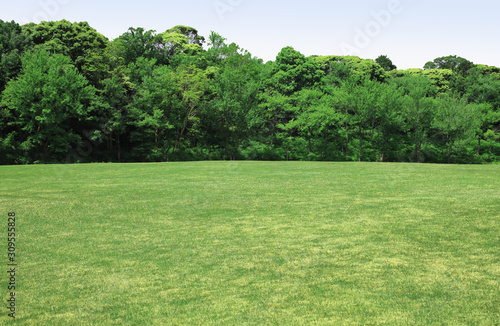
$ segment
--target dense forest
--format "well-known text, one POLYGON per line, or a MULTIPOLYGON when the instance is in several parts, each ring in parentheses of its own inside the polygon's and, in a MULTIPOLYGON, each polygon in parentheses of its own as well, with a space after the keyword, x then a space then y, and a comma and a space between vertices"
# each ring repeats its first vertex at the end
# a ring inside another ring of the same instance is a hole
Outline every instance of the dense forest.
POLYGON ((131 28, 112 42, 85 22, 73 23, 66 21, 20 24, 0 21, 0 164, 187 161, 192 160, 300 160, 459 163, 484 163, 500 161, 500 68, 473 63, 464 58, 453 56, 441 57, 429 62, 421 69, 398 70, 387 56, 382 55, 374 61, 352 56, 316 56, 306 57, 291 47, 285 47, 277 55, 275 61, 264 62, 213 31, 206 40, 192 27, 176 26, 161 33, 141 28, 131 28))

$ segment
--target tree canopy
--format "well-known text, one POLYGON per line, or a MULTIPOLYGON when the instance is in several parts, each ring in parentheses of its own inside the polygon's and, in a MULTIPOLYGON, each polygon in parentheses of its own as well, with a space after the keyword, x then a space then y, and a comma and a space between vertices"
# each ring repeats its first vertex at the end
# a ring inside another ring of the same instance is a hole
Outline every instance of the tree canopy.
POLYGON ((63 20, 21 26, 14 22, 0 22, 0 164, 99 162, 136 162, 202 160, 318 160, 456 163, 486 163, 500 160, 500 68, 478 64, 454 55, 440 57, 428 62, 423 69, 399 70, 388 56, 382 55, 374 60, 351 56, 306 56, 290 46, 282 48, 274 60, 266 63, 214 31, 205 39, 194 27, 177 25, 159 32, 132 26, 115 40, 109 40, 85 22, 73 23, 63 20))

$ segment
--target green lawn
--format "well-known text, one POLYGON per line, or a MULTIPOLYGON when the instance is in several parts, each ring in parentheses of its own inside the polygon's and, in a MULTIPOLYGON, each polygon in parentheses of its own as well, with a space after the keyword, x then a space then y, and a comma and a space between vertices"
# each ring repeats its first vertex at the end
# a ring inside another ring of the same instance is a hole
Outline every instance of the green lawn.
MULTIPOLYGON (((357 163, 259 162, 199 162, 195 163, 0 166, 0 210, 4 240, 7 232, 7 212, 15 211, 17 219, 17 324, 24 325, 500 325, 500 165, 476 166, 357 163)), ((2 272, 0 325, 11 323, 6 307, 8 274, 2 272)), ((7 244, 3 244, 3 268, 7 270, 7 244)))

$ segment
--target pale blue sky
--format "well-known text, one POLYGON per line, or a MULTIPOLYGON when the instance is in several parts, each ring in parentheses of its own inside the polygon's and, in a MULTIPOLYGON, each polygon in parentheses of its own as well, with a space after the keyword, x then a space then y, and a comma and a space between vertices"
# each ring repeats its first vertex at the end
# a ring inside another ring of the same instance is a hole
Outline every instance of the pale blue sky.
POLYGON ((185 0, 175 1, 85 0, 19 0, 15 1, 3 1, 0 5, 0 20, 14 20, 22 24, 33 21, 66 19, 70 21, 87 21, 102 34, 112 39, 127 31, 128 27, 142 27, 160 32, 179 24, 195 27, 205 38, 213 30, 257 56, 265 60, 273 60, 282 47, 291 46, 306 55, 354 54, 364 58, 374 59, 381 54, 387 54, 399 68, 421 68, 427 62, 437 57, 456 54, 477 63, 500 66, 500 2, 489 0, 466 1, 462 0, 311 0, 304 1, 292 0, 185 0))

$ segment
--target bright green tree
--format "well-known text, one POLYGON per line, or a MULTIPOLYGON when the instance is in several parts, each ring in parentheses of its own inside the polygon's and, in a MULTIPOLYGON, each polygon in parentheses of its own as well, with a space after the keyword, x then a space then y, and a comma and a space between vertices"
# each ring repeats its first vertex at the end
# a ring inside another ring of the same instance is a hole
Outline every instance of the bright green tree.
POLYGON ((51 21, 47 22, 45 21, 38 24, 32 23, 23 26, 23 28, 31 37, 35 45, 40 45, 52 53, 57 53, 66 55, 70 57, 75 65, 80 71, 90 53, 98 51, 104 51, 109 41, 106 37, 99 33, 86 22, 72 23, 66 20, 56 21, 51 21))
POLYGON ((202 46, 205 41, 204 37, 198 35, 198 31, 194 28, 187 26, 179 25, 169 29, 161 34, 162 40, 168 50, 169 56, 172 57, 177 54, 181 53, 191 55, 197 54, 202 51, 202 46))
POLYGON ((331 55, 329 56, 315 56, 310 58, 320 65, 320 68, 328 74, 333 66, 337 68, 339 67, 334 64, 344 64, 349 70, 351 77, 360 80, 367 78, 379 81, 385 81, 389 74, 377 63, 373 60, 360 58, 356 56, 337 56, 331 55))
POLYGON ((187 128, 192 126, 192 132, 196 131, 195 126, 200 123, 199 113, 198 111, 201 100, 207 88, 208 79, 206 73, 192 65, 185 65, 177 68, 175 75, 175 81, 180 94, 182 108, 181 118, 181 122, 178 129, 175 147, 176 152, 179 148, 187 128))

